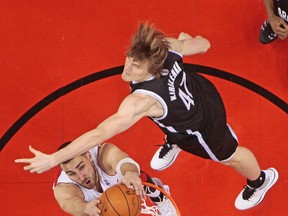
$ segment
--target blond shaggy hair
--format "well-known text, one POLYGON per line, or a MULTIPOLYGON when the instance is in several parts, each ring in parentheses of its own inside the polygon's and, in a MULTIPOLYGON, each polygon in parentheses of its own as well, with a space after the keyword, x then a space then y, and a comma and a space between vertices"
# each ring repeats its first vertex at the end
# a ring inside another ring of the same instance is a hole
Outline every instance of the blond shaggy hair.
POLYGON ((132 37, 130 45, 127 52, 127 56, 131 57, 135 60, 143 63, 148 61, 148 72, 157 77, 160 77, 164 62, 168 54, 169 44, 164 35, 161 31, 157 30, 153 24, 147 23, 141 23, 138 28, 134 36, 132 37))

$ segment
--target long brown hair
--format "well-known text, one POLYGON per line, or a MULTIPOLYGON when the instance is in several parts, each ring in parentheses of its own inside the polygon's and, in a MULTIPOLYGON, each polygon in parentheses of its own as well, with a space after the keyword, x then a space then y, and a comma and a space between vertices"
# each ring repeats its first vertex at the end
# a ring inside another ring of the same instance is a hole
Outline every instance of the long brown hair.
POLYGON ((127 56, 132 57, 136 61, 144 62, 148 60, 148 72, 157 77, 159 77, 161 73, 163 66, 165 60, 167 56, 169 48, 169 43, 165 39, 164 33, 156 29, 154 25, 147 22, 145 23, 141 23, 138 28, 131 40, 131 43, 127 52, 127 56))

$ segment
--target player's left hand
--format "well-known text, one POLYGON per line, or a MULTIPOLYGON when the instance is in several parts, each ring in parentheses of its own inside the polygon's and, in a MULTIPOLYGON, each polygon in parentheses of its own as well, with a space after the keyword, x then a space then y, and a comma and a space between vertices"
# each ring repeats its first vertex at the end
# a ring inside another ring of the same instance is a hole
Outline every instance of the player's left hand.
POLYGON ((29 170, 31 174, 32 173, 36 173, 35 172, 39 174, 49 170, 49 169, 53 168, 56 164, 54 164, 54 159, 53 155, 50 155, 42 153, 43 152, 38 151, 31 146, 29 146, 29 150, 36 156, 32 158, 26 158, 16 159, 15 162, 18 163, 26 163, 30 164, 26 166, 25 165, 24 170, 29 170))

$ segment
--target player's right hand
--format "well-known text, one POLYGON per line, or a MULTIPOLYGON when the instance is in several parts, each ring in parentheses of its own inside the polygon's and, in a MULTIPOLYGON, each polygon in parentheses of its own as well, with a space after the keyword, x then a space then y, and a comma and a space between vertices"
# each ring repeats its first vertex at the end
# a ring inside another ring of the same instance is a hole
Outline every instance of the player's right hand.
POLYGON ((99 198, 94 200, 87 203, 85 209, 85 213, 90 216, 101 216, 101 211, 98 207, 98 205, 100 202, 99 198))
POLYGON ((32 158, 26 158, 16 159, 15 162, 18 163, 27 163, 30 165, 25 166, 24 169, 30 171, 30 173, 35 173, 35 172, 39 174, 49 170, 55 166, 57 165, 54 161, 54 156, 52 155, 47 154, 43 153, 42 152, 35 149, 31 146, 29 146, 29 150, 36 156, 32 158))
POLYGON ((279 38, 283 40, 287 38, 288 32, 288 26, 285 21, 281 18, 277 16, 273 16, 275 17, 269 19, 269 22, 274 32, 279 38))

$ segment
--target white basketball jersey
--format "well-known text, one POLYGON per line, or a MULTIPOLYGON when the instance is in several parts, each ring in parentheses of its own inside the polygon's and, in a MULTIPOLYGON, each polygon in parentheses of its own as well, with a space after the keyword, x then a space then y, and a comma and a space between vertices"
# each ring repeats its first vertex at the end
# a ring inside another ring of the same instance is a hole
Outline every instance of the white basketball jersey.
MULTIPOLYGON (((123 176, 122 174, 116 173, 116 175, 112 176, 105 173, 99 166, 97 161, 98 155, 99 146, 97 146, 88 151, 92 154, 93 162, 98 172, 100 183, 104 191, 110 187, 118 183, 119 181, 123 176)), ((60 183, 72 183, 77 185, 81 190, 85 197, 85 201, 87 201, 88 202, 100 197, 101 193, 93 189, 88 189, 71 180, 68 176, 64 171, 61 171, 61 172, 57 180, 57 184, 60 183)))

